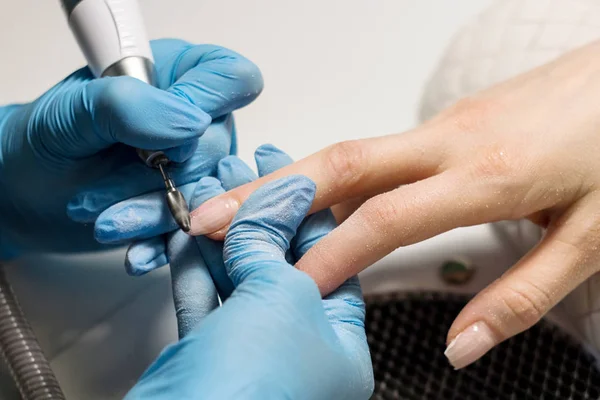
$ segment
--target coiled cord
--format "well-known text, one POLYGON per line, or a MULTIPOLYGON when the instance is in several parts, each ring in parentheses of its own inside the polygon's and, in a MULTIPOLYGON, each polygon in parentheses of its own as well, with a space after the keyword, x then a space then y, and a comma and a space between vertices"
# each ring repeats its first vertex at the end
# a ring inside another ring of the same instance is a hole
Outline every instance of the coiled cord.
POLYGON ((65 400, 64 396, 49 364, 44 355, 33 331, 22 311, 5 273, 4 267, 0 264, 0 351, 8 367, 21 395, 24 400, 65 400))

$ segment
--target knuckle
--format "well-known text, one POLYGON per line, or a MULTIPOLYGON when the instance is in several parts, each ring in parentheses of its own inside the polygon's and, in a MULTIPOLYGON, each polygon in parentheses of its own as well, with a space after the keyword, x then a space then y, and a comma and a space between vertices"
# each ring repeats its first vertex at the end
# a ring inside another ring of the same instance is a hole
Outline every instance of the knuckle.
MULTIPOLYGON (((578 264, 585 266, 590 266, 592 270, 597 269, 597 262, 599 258, 598 250, 600 247, 600 213, 595 204, 591 207, 587 207, 582 213, 586 217, 578 219, 578 229, 573 231, 568 235, 561 235, 555 238, 556 242, 560 244, 563 254, 569 254, 573 258, 578 260, 578 264)), ((568 220, 562 220, 554 223, 554 229, 558 229, 562 228, 567 224, 572 223, 568 220)))
POLYGON ((508 150, 503 147, 494 145, 481 149, 480 154, 475 160, 473 164, 473 173, 476 178, 482 178, 488 180, 499 180, 502 182, 508 182, 508 178, 513 177, 518 169, 517 162, 508 150))
POLYGON ((395 238, 395 244, 402 247, 412 243, 414 235, 409 232, 403 232, 401 235, 397 230, 398 222, 406 213, 407 205, 403 202, 385 195, 380 195, 369 200, 359 209, 358 213, 363 225, 369 227, 377 235, 395 238))
POLYGON ((528 205, 534 197, 540 196, 540 190, 532 182, 529 173, 523 173, 521 167, 524 163, 520 156, 514 156, 511 152, 500 146, 490 146, 480 150, 479 154, 465 170, 468 179, 477 186, 486 199, 491 200, 497 199, 499 193, 505 204, 502 218, 520 217, 530 211, 528 205))
POLYGON ((358 141, 345 141, 333 145, 326 150, 325 159, 325 168, 332 180, 332 184, 333 188, 342 188, 351 189, 356 186, 362 181, 364 174, 363 170, 366 159, 363 149, 358 141))
POLYGON ((401 213, 400 208, 397 203, 392 201, 385 196, 379 196, 367 201, 365 204, 365 213, 368 214, 370 219, 378 225, 385 226, 389 225, 390 222, 398 219, 401 213))
POLYGON ((460 100, 451 107, 448 114, 455 126, 458 130, 467 133, 472 133, 481 129, 489 118, 490 114, 494 112, 498 107, 495 101, 479 97, 467 97, 460 100))
POLYGON ((506 289, 506 292, 503 298, 503 303, 507 310, 508 315, 520 322, 520 328, 525 329, 531 327, 539 321, 553 305, 550 295, 547 291, 535 284, 525 281, 521 281, 518 286, 512 286, 506 289))
MULTIPOLYGON (((311 274, 311 269, 316 265, 323 265, 332 266, 336 265, 339 261, 330 249, 326 246, 321 246, 317 245, 309 249, 303 257, 297 262, 295 266, 298 270, 306 272, 311 274), (310 260, 308 264, 306 260, 310 260)), ((319 285, 324 283, 319 280, 319 276, 317 276, 316 280, 319 285)), ((322 271, 325 272, 331 272, 329 271, 322 271)))
MULTIPOLYGON (((449 111, 449 117, 456 128, 458 134, 463 134, 473 138, 473 136, 485 131, 488 125, 490 120, 495 119, 501 112, 501 103, 497 100, 480 97, 467 97, 457 102, 449 111)), ((520 168, 522 157, 522 152, 515 152, 506 146, 494 143, 490 144, 484 141, 484 144, 475 146, 472 151, 476 153, 475 160, 472 164, 472 171, 476 177, 483 178, 488 177, 492 178, 497 177, 504 177, 514 175, 520 168)), ((479 143, 478 140, 473 143, 479 143)))

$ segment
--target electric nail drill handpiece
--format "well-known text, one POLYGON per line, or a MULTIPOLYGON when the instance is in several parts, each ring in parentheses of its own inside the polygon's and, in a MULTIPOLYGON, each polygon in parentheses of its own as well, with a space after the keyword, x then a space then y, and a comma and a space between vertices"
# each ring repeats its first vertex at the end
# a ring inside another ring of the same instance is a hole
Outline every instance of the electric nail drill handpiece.
MULTIPOLYGON (((152 54, 137 0, 61 0, 71 29, 85 57, 94 76, 98 78, 110 76, 131 76, 151 85, 156 85, 156 73, 152 54)), ((190 219, 188 205, 181 192, 177 190, 166 169, 170 161, 163 152, 137 149, 137 153, 147 166, 160 170, 167 190, 166 197, 169 208, 177 224, 187 233, 190 229, 190 219)))

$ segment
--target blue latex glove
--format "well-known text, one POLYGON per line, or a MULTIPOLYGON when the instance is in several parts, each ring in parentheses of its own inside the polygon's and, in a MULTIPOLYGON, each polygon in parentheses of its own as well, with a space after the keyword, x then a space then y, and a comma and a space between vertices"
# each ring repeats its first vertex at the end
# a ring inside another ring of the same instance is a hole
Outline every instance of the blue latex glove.
MULTIPOLYGON (((171 271, 175 306, 178 323, 179 337, 182 338, 196 326, 199 320, 215 307, 219 296, 223 303, 231 294, 234 288, 225 270, 223 258, 223 242, 212 240, 202 236, 191 238, 179 230, 168 236, 168 260, 171 264, 171 271), (201 268, 197 266, 200 257, 208 267, 201 268), (197 294, 204 293, 203 297, 197 294)), ((217 179, 208 177, 201 180, 196 187, 191 204, 194 209, 213 197, 257 179, 257 175, 237 156, 229 156, 219 162, 217 179)), ((291 246, 303 254, 319 239, 335 228, 336 223, 330 211, 326 210, 317 215, 309 216, 301 229, 300 244, 291 246)), ((255 151, 255 159, 259 176, 265 176, 294 162, 288 155, 272 145, 262 145, 255 151)), ((134 267, 134 264, 128 263, 134 276, 158 265, 152 262, 148 265, 134 267)), ((286 259, 293 264, 298 258, 290 248, 286 254, 286 259)), ((134 251, 137 246, 133 245, 127 255, 129 261, 134 251)))
MULTIPOLYGON (((77 71, 32 103, 0 107, 0 252, 0 257, 10 256, 10 250, 79 251, 96 249, 92 226, 100 214, 110 207, 132 197, 161 190, 163 185, 159 174, 141 163, 132 147, 165 151, 172 160, 181 163, 172 167, 171 172, 176 183, 184 186, 193 182, 189 194, 200 177, 215 174, 217 162, 232 151, 233 121, 229 113, 253 101, 262 89, 262 78, 256 66, 238 54, 216 46, 206 45, 195 46, 183 41, 170 39, 151 42, 158 73, 159 90, 129 77, 93 79, 87 67, 77 71)), ((120 243, 130 240, 125 235, 117 240, 103 240, 104 225, 95 231, 100 242, 120 243)))
MULTIPOLYGON (((354 277, 323 301, 312 279, 288 263, 284 255, 290 247, 295 258, 301 257, 308 248, 335 226, 331 212, 318 213, 311 217, 298 228, 309 209, 315 193, 314 183, 302 176, 291 176, 264 186, 253 194, 243 205, 232 223, 225 242, 224 253, 225 269, 235 288, 223 306, 203 317, 216 304, 187 302, 196 313, 196 322, 184 339, 166 349, 130 392, 126 399, 191 399, 195 398, 242 399, 368 399, 373 389, 372 367, 364 330, 364 305, 358 281, 354 277)), ((170 259, 174 280, 185 277, 199 298, 205 293, 216 293, 206 264, 194 246, 194 239, 181 237, 172 244, 185 251, 179 260, 170 259)), ((215 194, 216 181, 205 178, 198 187, 197 195, 215 194)))

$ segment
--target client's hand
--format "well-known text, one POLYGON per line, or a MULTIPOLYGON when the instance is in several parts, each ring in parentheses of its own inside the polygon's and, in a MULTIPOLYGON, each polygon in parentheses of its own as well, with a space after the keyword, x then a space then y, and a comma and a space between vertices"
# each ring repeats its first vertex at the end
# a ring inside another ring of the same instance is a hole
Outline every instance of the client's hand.
MULTIPOLYGON (((209 276, 223 266, 219 263, 218 244, 210 249, 182 233, 174 234, 168 244, 182 340, 166 349, 130 392, 127 399, 213 398, 218 399, 297 399, 368 399, 373 389, 372 367, 364 329, 364 304, 357 279, 353 277, 323 301, 316 285, 308 275, 294 268, 285 258, 296 261, 315 243, 336 225, 330 211, 321 211, 302 222, 313 200, 316 186, 309 179, 299 176, 292 176, 266 185, 250 197, 231 224, 224 246, 224 269, 235 289, 220 308, 210 311, 217 306, 215 286, 209 276)), ((214 178, 204 178, 197 187, 195 197, 204 200, 224 191, 214 178)), ((251 172, 237 159, 229 157, 230 177, 251 176, 251 172)), ((259 170, 279 167, 287 159, 275 150, 267 149, 274 152, 273 163, 259 162, 259 170)), ((215 281, 222 283, 222 276, 215 281)))
POLYGON ((292 174, 307 175, 317 184, 317 194, 311 212, 336 205, 334 211, 344 222, 310 251, 296 266, 311 275, 325 295, 345 280, 399 247, 411 245, 454 228, 502 220, 527 218, 548 229, 541 242, 504 275, 475 297, 458 316, 448 335, 448 358, 456 368, 464 367, 479 358, 495 345, 533 325, 555 305, 580 284, 600 271, 600 115, 597 104, 600 98, 600 41, 565 55, 555 61, 461 101, 421 127, 406 133, 339 144, 324 150, 266 177, 211 200, 192 213, 192 233, 197 234, 221 233, 237 208, 251 192, 266 182, 292 174))

